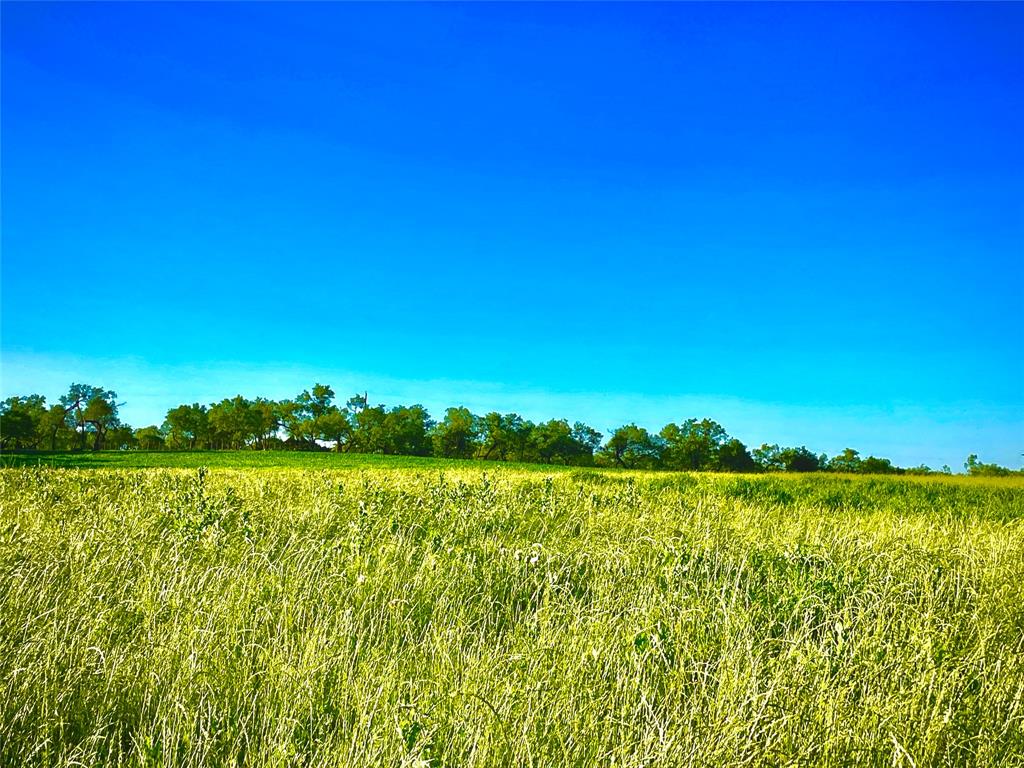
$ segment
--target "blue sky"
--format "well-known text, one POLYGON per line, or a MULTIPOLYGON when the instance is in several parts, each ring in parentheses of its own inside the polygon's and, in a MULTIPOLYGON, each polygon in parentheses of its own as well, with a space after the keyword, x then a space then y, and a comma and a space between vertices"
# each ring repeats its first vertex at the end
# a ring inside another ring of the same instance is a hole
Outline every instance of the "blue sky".
POLYGON ((380 400, 518 410, 531 418, 582 418, 603 431, 632 419, 653 428, 692 416, 716 418, 747 443, 784 442, 835 453, 848 445, 907 464, 960 465, 968 452, 1018 467, 1024 436, 1024 8, 1015 4, 632 4, 2 4, 2 394, 38 391, 54 398, 74 379, 117 389, 132 424, 151 423, 177 402, 242 394, 284 397, 323 379, 342 390, 368 387, 380 400))

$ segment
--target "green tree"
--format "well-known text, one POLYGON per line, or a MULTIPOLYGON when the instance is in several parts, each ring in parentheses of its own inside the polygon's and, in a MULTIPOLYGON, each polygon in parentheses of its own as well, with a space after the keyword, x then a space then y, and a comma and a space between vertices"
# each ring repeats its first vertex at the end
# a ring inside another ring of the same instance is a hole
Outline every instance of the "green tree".
POLYGON ((626 468, 653 468, 658 465, 664 446, 664 440, 658 436, 652 435, 644 428, 631 423, 615 430, 602 450, 602 457, 607 463, 626 468))
POLYGON ((118 416, 117 405, 114 401, 114 392, 108 392, 101 394, 96 394, 87 403, 82 414, 83 420, 94 436, 93 450, 97 451, 102 448, 108 432, 121 426, 118 416))
POLYGON ((830 459, 827 466, 828 470, 835 472, 857 473, 862 471, 863 460, 859 457, 859 452, 850 448, 846 448, 843 452, 835 456, 830 459))
POLYGON ((508 448, 506 436, 503 427, 503 416, 497 412, 489 412, 481 418, 481 436, 480 457, 486 460, 493 458, 503 460, 507 458, 508 448))
POLYGON ((397 406, 388 411, 383 421, 382 430, 382 445, 384 453, 401 455, 428 456, 431 452, 431 439, 430 434, 435 424, 423 406, 417 404, 410 406, 397 406))
POLYGON ((0 403, 0 447, 9 448, 12 444, 15 449, 37 447, 40 438, 39 428, 46 414, 45 397, 37 395, 11 397, 0 403))
MULTIPOLYGON (((356 426, 355 421, 348 409, 341 409, 334 404, 335 392, 329 385, 316 383, 310 391, 305 391, 298 396, 289 410, 289 417, 293 426, 288 430, 296 439, 305 440, 312 446, 320 446, 316 441, 333 442, 335 451, 339 451, 350 446, 356 426)), ((365 394, 354 398, 353 408, 359 410, 365 409, 367 398, 365 394)))
POLYGON ((533 426, 529 436, 528 458, 545 463, 553 463, 569 465, 588 465, 593 464, 594 449, 600 446, 601 433, 578 421, 572 426, 565 420, 554 419, 533 426))
POLYGON ((965 462, 964 467, 968 474, 972 476, 1008 476, 1012 474, 1012 470, 994 463, 984 463, 980 462, 976 454, 970 454, 965 462))
POLYGON ((332 388, 328 385, 317 383, 313 386, 312 391, 305 391, 296 399, 307 408, 311 416, 316 419, 330 411, 333 407, 333 401, 335 394, 332 388))
POLYGON ((665 444, 662 459, 664 466, 671 469, 694 470, 709 470, 718 468, 718 453, 721 447, 729 438, 724 428, 714 420, 706 419, 699 421, 691 418, 679 425, 670 423, 661 430, 660 435, 665 444))
POLYGON ((595 452, 599 450, 603 437, 602 433, 582 422, 578 421, 574 423, 572 432, 573 438, 581 447, 581 458, 583 462, 588 464, 592 463, 595 452))
POLYGON ((54 404, 49 407, 40 417, 37 429, 41 444, 48 446, 49 450, 56 452, 58 445, 68 446, 74 441, 74 433, 68 425, 67 420, 67 413, 62 405, 54 404))
POLYGON ((928 475, 936 473, 927 465, 922 463, 918 466, 906 469, 905 473, 909 475, 928 475))
POLYGON ((579 447, 573 437, 572 427, 564 420, 553 419, 546 422, 538 424, 533 428, 529 437, 531 452, 535 454, 542 463, 556 463, 568 464, 577 454, 579 447))
POLYGON ((528 450, 533 424, 516 413, 500 414, 495 411, 485 415, 481 421, 481 439, 480 456, 484 459, 512 460, 523 461, 528 450))
POLYGON ((253 402, 237 394, 234 398, 226 399, 210 406, 207 416, 212 441, 216 446, 224 448, 246 448, 256 441, 263 428, 261 412, 253 402))
MULTIPOLYGON (((340 409, 334 404, 335 392, 328 384, 315 383, 311 390, 305 390, 293 400, 283 402, 277 405, 278 420, 274 428, 283 427, 292 445, 300 448, 317 449, 321 447, 318 441, 333 442, 336 451, 347 445, 356 425, 351 413, 346 409, 340 409)), ((365 406, 365 396, 357 396, 359 404, 358 410, 365 406)))
POLYGON ((781 458, 782 449, 776 444, 769 444, 765 443, 751 453, 755 462, 761 470, 766 472, 777 471, 781 471, 785 468, 781 458))
POLYGON ((68 426, 78 434, 79 448, 84 450, 89 433, 94 435, 94 450, 98 450, 102 443, 104 434, 112 427, 117 425, 118 409, 115 392, 86 384, 72 383, 67 394, 61 396, 60 401, 65 413, 68 426))
POLYGON ((467 459, 472 457, 480 445, 480 419, 464 407, 453 407, 446 410, 444 419, 437 423, 431 435, 434 455, 441 457, 467 459))
POLYGON ((134 431, 130 425, 119 421, 104 432, 103 441, 103 447, 110 450, 126 450, 133 449, 138 447, 138 442, 135 436, 134 431))
POLYGON ((808 450, 806 447, 802 446, 798 448, 788 448, 782 449, 779 453, 779 460, 786 472, 797 472, 802 473, 819 471, 824 463, 822 458, 808 450))
POLYGON ((515 413, 510 413, 503 416, 504 427, 511 453, 510 454, 515 461, 523 462, 529 459, 530 437, 535 425, 530 421, 515 413))
POLYGON ((901 472, 897 467, 893 466, 890 460, 885 458, 878 458, 873 456, 869 456, 861 462, 859 472, 866 474, 895 474, 901 472))
POLYGON ((758 471, 758 466, 745 445, 739 439, 731 438, 718 447, 718 468, 725 471, 749 473, 758 471))
POLYGON ((386 408, 382 405, 372 406, 364 404, 352 413, 353 427, 351 440, 352 450, 361 453, 388 453, 388 443, 385 424, 387 416, 386 408))
POLYGON ((183 404, 168 411, 163 426, 167 441, 174 448, 186 448, 190 450, 208 447, 209 443, 209 422, 208 409, 197 402, 190 405, 183 404))
POLYGON ((280 406, 277 402, 260 397, 258 397, 248 405, 250 412, 248 416, 250 424, 253 430, 255 442, 261 449, 266 450, 270 447, 271 441, 275 439, 281 424, 280 406))
POLYGON ((135 439, 139 448, 146 451, 153 451, 163 449, 165 444, 165 438, 161 429, 155 425, 135 429, 135 439))
POLYGON ((364 392, 362 395, 357 393, 348 399, 345 409, 354 416, 353 417, 363 410, 368 407, 368 394, 364 392))
POLYGON ((310 448, 314 446, 316 437, 316 425, 306 407, 296 399, 283 401, 279 406, 279 412, 282 426, 288 438, 290 447, 310 448))
POLYGON ((351 438, 352 432, 352 425, 346 412, 335 407, 322 414, 315 422, 317 436, 324 441, 333 442, 335 451, 340 452, 346 447, 351 438))
POLYGON ((7 448, 13 446, 16 450, 28 446, 36 433, 36 425, 28 412, 17 404, 12 406, 10 402, 11 398, 0 405, 0 447, 7 448))

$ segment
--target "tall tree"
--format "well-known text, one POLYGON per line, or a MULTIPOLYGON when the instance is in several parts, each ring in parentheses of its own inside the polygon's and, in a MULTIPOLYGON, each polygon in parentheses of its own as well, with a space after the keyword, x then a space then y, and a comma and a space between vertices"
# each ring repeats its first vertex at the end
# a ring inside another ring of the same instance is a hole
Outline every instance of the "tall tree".
POLYGON ((137 429, 134 434, 138 446, 141 450, 148 451, 153 451, 162 449, 165 444, 165 436, 161 429, 155 425, 151 425, 137 429))
POLYGON ((534 428, 534 424, 530 421, 515 413, 503 415, 503 427, 511 454, 515 461, 523 462, 527 460, 529 447, 530 436, 534 428))
POLYGON ((58 445, 65 446, 70 445, 75 436, 67 422, 67 414, 63 406, 59 404, 53 404, 41 415, 37 428, 41 443, 53 451, 57 450, 58 445))
POLYGON ((595 448, 600 446, 601 433, 578 421, 572 428, 567 421, 553 419, 533 426, 530 436, 530 445, 528 456, 531 460, 538 460, 544 463, 552 463, 576 465, 588 465, 593 463, 593 455, 595 448))
POLYGON ((852 473, 861 472, 862 460, 859 455, 859 452, 851 448, 847 448, 839 454, 831 458, 828 463, 827 469, 834 472, 845 472, 852 473))
POLYGON ((38 395, 9 397, 0 404, 0 447, 13 447, 17 449, 37 446, 39 439, 39 426, 46 414, 45 397, 38 395))
POLYGON ((237 395, 233 398, 223 400, 211 406, 208 412, 208 421, 212 439, 219 447, 234 448, 243 448, 249 446, 256 438, 262 428, 260 412, 254 408, 254 403, 241 395, 237 395))
POLYGON ((351 443, 353 451, 361 453, 387 453, 389 448, 386 426, 387 411, 383 405, 371 406, 366 405, 364 398, 362 406, 356 405, 356 409, 352 415, 353 425, 351 443))
POLYGON ((164 429, 167 435, 167 440, 174 448, 187 448, 191 450, 208 447, 209 431, 208 408, 198 403, 194 403, 190 405, 183 404, 168 411, 164 423, 164 429))
POLYGON ((649 469, 658 466, 664 446, 664 440, 658 436, 652 435, 644 428, 631 423, 615 430, 604 447, 602 454, 612 464, 626 468, 642 468, 649 469))
POLYGON ((574 423, 572 432, 573 438, 581 447, 581 463, 592 463, 595 452, 600 448, 603 434, 584 423, 578 421, 574 423))
POLYGON ((98 450, 102 445, 104 435, 110 428, 118 426, 118 409, 119 405, 116 401, 116 392, 85 384, 73 383, 66 394, 59 399, 64 409, 68 425, 79 434, 79 449, 84 449, 89 433, 94 435, 94 450, 98 450))
POLYGON ((537 424, 533 429, 530 435, 531 450, 542 463, 569 463, 578 454, 579 446, 573 438, 572 429, 566 420, 553 419, 546 422, 537 424))
POLYGON ((88 401, 82 415, 85 423, 94 435, 93 451, 97 451, 101 449, 108 431, 121 426, 118 418, 117 405, 114 401, 114 392, 95 395, 88 401))
POLYGON ((313 386, 312 391, 303 391, 296 400, 307 409, 312 418, 316 419, 329 411, 332 407, 333 400, 335 396, 333 389, 327 385, 317 383, 313 386))
POLYGON ((768 444, 766 442, 752 452, 752 456, 759 468, 763 471, 769 472, 776 471, 781 471, 785 468, 781 456, 782 449, 776 444, 768 444))
POLYGON ((131 426, 118 420, 118 423, 109 427, 104 433, 102 448, 110 450, 126 450, 138 448, 138 441, 131 426))
POLYGON ((718 454, 721 447, 729 438, 724 428, 716 422, 706 418, 700 421, 691 418, 679 425, 670 423, 661 430, 660 437, 666 442, 662 458, 666 468, 689 470, 709 470, 718 468, 718 454))
MULTIPOLYGON (((282 423, 291 440, 312 449, 320 449, 319 441, 333 442, 335 451, 354 447, 351 443, 355 422, 348 409, 339 409, 333 402, 335 394, 332 388, 328 385, 316 383, 311 390, 304 391, 293 400, 281 404, 280 410, 282 423)), ((364 396, 358 400, 359 407, 365 407, 366 398, 364 396)))
POLYGON ((902 471, 893 465, 889 459, 869 456, 861 462, 860 471, 865 474, 892 474, 901 473, 902 471))
POLYGON ((480 443, 480 419, 464 407, 447 408, 444 419, 437 423, 432 433, 433 451, 435 456, 450 458, 458 458, 467 459, 473 456, 480 443))
POLYGON ((430 433, 435 423, 423 406, 417 404, 410 406, 396 406, 387 413, 383 423, 383 453, 417 456, 429 456, 431 451, 430 433))
POLYGON ((824 457, 816 455, 805 447, 795 448, 784 448, 779 453, 779 460, 786 472, 798 472, 802 473, 819 471, 825 463, 824 457))
POLYGON ((325 413, 316 420, 317 434, 319 438, 329 442, 334 442, 334 451, 341 451, 348 447, 352 433, 352 425, 346 411, 334 408, 325 413))
POLYGON ((721 445, 718 450, 718 468, 729 472, 754 472, 758 471, 758 466, 745 445, 740 440, 732 438, 721 445))
POLYGON ((481 436, 480 457, 484 459, 513 460, 521 461, 525 460, 529 445, 533 424, 516 413, 501 414, 491 411, 480 420, 481 436))
POLYGON ((296 399, 283 401, 279 405, 279 410, 282 426, 286 433, 291 446, 300 447, 313 447, 315 440, 315 425, 305 406, 296 399))
POLYGON ((360 394, 356 394, 349 398, 346 404, 346 408, 351 414, 356 415, 361 411, 368 407, 368 393, 360 394))
POLYGON ((275 439, 281 424, 280 408, 278 403, 258 396, 250 405, 250 419, 256 442, 261 449, 266 450, 270 445, 271 440, 275 439))
POLYGON ((968 474, 974 476, 1007 476, 1011 474, 1012 470, 994 463, 987 463, 981 462, 976 454, 970 454, 965 462, 964 467, 968 474))
POLYGON ((481 435, 480 457, 486 460, 493 458, 505 460, 509 449, 507 437, 504 428, 503 416, 497 412, 489 412, 483 416, 480 423, 481 435))

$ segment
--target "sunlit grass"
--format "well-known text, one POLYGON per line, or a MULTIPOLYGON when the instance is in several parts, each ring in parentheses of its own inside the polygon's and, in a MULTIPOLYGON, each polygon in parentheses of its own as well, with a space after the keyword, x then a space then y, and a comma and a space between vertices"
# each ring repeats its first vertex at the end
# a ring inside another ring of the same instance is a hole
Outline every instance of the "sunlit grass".
POLYGON ((1024 765, 1024 484, 1018 481, 696 476, 571 471, 552 474, 470 466, 450 468, 87 470, 10 469, 0 472, 0 762, 6 765, 371 765, 375 766, 1024 765))
MULTIPOLYGON (((422 470, 456 468, 476 465, 493 466, 493 462, 470 461, 429 457, 401 456, 323 451, 270 451, 248 450, 186 451, 132 451, 6 452, 0 455, 0 467, 93 468, 223 468, 232 469, 249 468, 342 469, 409 468, 422 470)), ((549 473, 559 471, 562 467, 507 463, 506 467, 543 470, 549 473)))

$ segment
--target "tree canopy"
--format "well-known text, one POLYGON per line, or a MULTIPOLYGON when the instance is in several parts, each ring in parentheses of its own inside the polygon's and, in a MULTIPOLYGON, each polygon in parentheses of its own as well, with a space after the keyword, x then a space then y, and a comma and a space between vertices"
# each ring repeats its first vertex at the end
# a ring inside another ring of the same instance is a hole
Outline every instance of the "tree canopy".
MULTIPOLYGON (((657 434, 633 422, 610 430, 606 441, 600 431, 584 423, 555 418, 536 423, 515 412, 475 414, 463 406, 449 407, 440 421, 433 419, 424 406, 371 403, 368 393, 354 394, 341 405, 332 386, 319 382, 290 399, 248 398, 240 394, 210 404, 184 403, 168 409, 163 423, 133 429, 120 419, 116 392, 97 386, 73 382, 57 402, 49 405, 43 395, 12 396, 0 403, 0 450, 210 450, 229 449, 335 451, 623 468, 651 470, 749 472, 831 472, 877 474, 933 472, 926 465, 903 470, 888 459, 866 456, 851 447, 830 458, 802 446, 788 447, 765 443, 752 450, 712 418, 690 418, 666 424, 657 434)), ((1011 475, 1012 469, 981 462, 973 453, 964 464, 969 475, 1011 475)))

